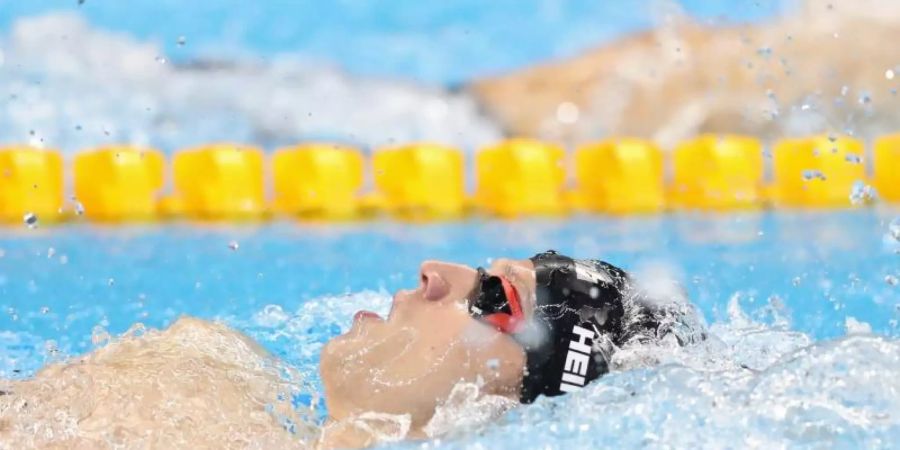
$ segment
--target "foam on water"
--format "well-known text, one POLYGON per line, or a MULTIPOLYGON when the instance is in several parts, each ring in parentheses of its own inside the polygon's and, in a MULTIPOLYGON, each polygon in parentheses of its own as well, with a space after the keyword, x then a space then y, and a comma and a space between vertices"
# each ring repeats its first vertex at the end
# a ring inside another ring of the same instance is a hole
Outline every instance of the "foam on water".
POLYGON ((174 66, 157 45, 94 28, 77 15, 53 14, 18 20, 6 35, 0 34, 0 124, 0 142, 32 143, 73 152, 81 148, 106 143, 152 144, 167 151, 207 142, 234 141, 272 147, 304 141, 328 139, 369 147, 429 139, 470 149, 499 139, 501 130, 480 115, 475 102, 469 96, 402 82, 351 76, 337 69, 286 56, 265 61, 213 61, 174 66))
MULTIPOLYGON (((871 334, 863 322, 848 323, 848 335, 836 339, 816 341, 805 333, 791 330, 784 311, 769 306, 745 313, 738 295, 728 301, 728 319, 712 324, 708 341, 691 347, 668 346, 627 348, 615 354, 615 370, 575 395, 539 399, 534 405, 516 408, 501 399, 479 396, 477 385, 459 385, 426 429, 434 437, 430 441, 399 444, 409 448, 577 448, 669 446, 680 448, 697 447, 701 448, 827 446, 842 448, 888 448, 900 433, 900 379, 900 339, 871 334)), ((321 298, 306 303, 293 315, 274 305, 267 306, 249 322, 232 319, 233 323, 263 342, 274 340, 300 354, 301 372, 317 382, 316 365, 318 351, 326 339, 349 328, 353 311, 364 308, 386 313, 391 299, 386 293, 367 292, 338 298, 321 298)))
MULTIPOLYGON (((478 384, 459 384, 425 429, 432 437, 428 441, 398 442, 404 435, 403 417, 373 413, 360 416, 360 426, 374 423, 398 425, 381 436, 382 443, 405 448, 577 448, 669 446, 679 448, 702 448, 827 446, 834 448, 889 448, 900 432, 900 381, 900 340, 870 334, 857 322, 844 337, 816 342, 805 334, 786 328, 787 318, 777 318, 770 323, 755 321, 756 312, 745 313, 737 296, 728 301, 728 320, 711 325, 709 339, 700 345, 625 348, 615 355, 613 371, 574 395, 538 399, 533 405, 519 407, 501 398, 480 395, 478 384)), ((386 292, 364 292, 345 296, 316 298, 290 314, 277 305, 267 305, 251 317, 225 319, 265 344, 275 343, 295 356, 290 367, 269 359, 252 343, 220 327, 197 327, 193 321, 180 321, 168 332, 148 331, 139 326, 101 346, 74 367, 51 366, 32 380, 3 386, 14 394, 0 397, 0 429, 8 443, 28 445, 120 443, 128 448, 155 442, 204 442, 229 447, 263 444, 282 448, 308 445, 316 434, 305 414, 312 409, 321 420, 325 412, 320 400, 316 364, 322 343, 350 326, 353 312, 361 307, 386 312, 391 298, 386 292), (220 405, 194 410, 190 401, 200 395, 180 391, 200 379, 213 388, 220 405), (152 420, 156 413, 170 418, 154 424, 154 433, 135 434, 136 420, 152 420), (151 400, 161 392, 171 396, 184 396, 182 403, 151 400), (109 402, 134 411, 127 414, 109 414, 109 402), (141 402, 121 396, 133 391, 143 391, 141 402), (261 416, 252 405, 271 404, 261 416), (251 404, 236 398, 252 396, 251 404), (286 409, 286 398, 295 406, 286 409)))

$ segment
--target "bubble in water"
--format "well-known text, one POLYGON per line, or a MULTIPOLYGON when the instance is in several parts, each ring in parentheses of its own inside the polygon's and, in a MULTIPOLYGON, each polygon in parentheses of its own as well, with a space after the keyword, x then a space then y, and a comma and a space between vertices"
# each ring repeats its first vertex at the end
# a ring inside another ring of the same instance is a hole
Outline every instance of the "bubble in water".
POLYGON ((108 286, 113 286, 115 283, 115 279, 113 278, 109 278, 107 281, 108 286))
POLYGON ((80 216, 84 214, 85 210, 83 205, 80 201, 74 200, 74 208, 76 215, 80 216))
POLYGON ((56 251, 54 247, 49 247, 47 253, 47 258, 49 259, 53 258, 56 253, 56 251))
POLYGON ((47 340, 44 344, 44 348, 47 354, 52 357, 57 355, 60 351, 57 342, 54 340, 47 340))
POLYGON ((805 181, 809 181, 814 179, 827 180, 826 176, 820 170, 814 169, 807 169, 802 172, 802 177, 805 181))
POLYGON ((228 248, 233 251, 235 251, 239 249, 239 243, 235 240, 231 240, 228 244, 228 248))
POLYGON ((799 286, 800 282, 801 284, 801 279, 799 276, 792 278, 792 285, 795 286, 799 286))
POLYGON ((861 104, 867 104, 871 102, 871 97, 868 93, 864 92, 860 94, 858 101, 861 104))
POLYGON ((840 92, 841 96, 846 96, 849 92, 849 87, 845 85, 841 87, 841 91, 840 92))
POLYGON ((861 181, 857 181, 853 184, 849 198, 852 205, 863 204, 867 204, 873 202, 877 197, 877 192, 875 188, 861 181))
POLYGON ((23 221, 28 228, 33 229, 38 226, 38 219, 37 215, 32 212, 27 212, 23 217, 23 221))
POLYGON ((43 315, 45 315, 49 313, 50 312, 50 308, 46 306, 44 306, 40 308, 40 313, 43 315))
POLYGON ((104 345, 110 341, 111 336, 104 327, 100 325, 97 325, 93 327, 91 335, 91 341, 93 345, 97 346, 104 345))
POLYGON ((186 45, 186 37, 182 35, 177 38, 177 44, 178 46, 182 46, 186 45))
POLYGON ((862 158, 858 155, 850 153, 845 154, 845 161, 855 164, 859 164, 862 162, 862 158))
POLYGON ((885 71, 885 78, 888 80, 893 80, 895 76, 895 74, 894 70, 890 69, 889 69, 885 71))
POLYGON ((868 334, 872 332, 871 325, 866 322, 858 320, 851 316, 848 316, 845 320, 845 330, 847 334, 868 334))
POLYGON ((900 284, 900 279, 893 275, 887 275, 884 277, 884 281, 889 285, 894 286, 898 285, 899 282, 900 284))
POLYGON ((160 64, 166 64, 167 61, 165 57, 161 56, 157 56, 155 59, 156 62, 160 64))
POLYGON ((898 217, 893 219, 890 223, 888 227, 890 235, 892 236, 894 240, 900 242, 900 217, 898 217))

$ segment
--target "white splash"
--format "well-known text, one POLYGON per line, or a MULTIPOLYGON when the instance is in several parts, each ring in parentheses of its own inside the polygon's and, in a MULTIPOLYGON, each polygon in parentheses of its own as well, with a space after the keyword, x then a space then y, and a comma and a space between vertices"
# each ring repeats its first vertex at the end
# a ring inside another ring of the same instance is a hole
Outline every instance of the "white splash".
POLYGON ((492 142, 502 136, 499 129, 479 114, 476 102, 466 95, 395 81, 354 77, 332 67, 309 63, 287 56, 268 61, 213 61, 179 65, 167 60, 158 46, 128 36, 92 28, 79 15, 53 14, 16 20, 7 36, 0 34, 4 65, 0 75, 0 96, 5 99, 0 109, 0 142, 24 142, 32 136, 41 136, 43 145, 69 151, 112 142, 155 145, 167 151, 197 144, 227 140, 272 147, 304 141, 330 139, 371 148, 403 142, 431 140, 470 149, 492 142))

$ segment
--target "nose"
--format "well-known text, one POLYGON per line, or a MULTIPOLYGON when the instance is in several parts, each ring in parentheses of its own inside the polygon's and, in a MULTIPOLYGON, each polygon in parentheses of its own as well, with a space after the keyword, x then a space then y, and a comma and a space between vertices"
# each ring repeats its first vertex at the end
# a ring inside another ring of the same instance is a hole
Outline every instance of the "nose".
POLYGON ((437 264, 430 262, 425 262, 420 268, 420 279, 422 292, 425 299, 432 301, 440 300, 447 296, 450 292, 451 288, 450 282, 441 274, 441 267, 437 264))

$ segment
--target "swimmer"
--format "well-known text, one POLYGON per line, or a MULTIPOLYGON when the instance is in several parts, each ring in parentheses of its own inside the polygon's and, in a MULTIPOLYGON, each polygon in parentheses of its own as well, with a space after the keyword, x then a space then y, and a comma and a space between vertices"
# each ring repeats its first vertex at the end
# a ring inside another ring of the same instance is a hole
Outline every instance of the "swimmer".
POLYGON ((548 250, 526 260, 497 259, 488 270, 429 260, 421 265, 418 289, 396 293, 387 319, 366 311, 357 312, 351 330, 329 342, 323 350, 320 367, 330 419, 322 441, 340 446, 360 446, 372 443, 367 430, 353 425, 355 416, 371 411, 410 416, 408 437, 426 437, 425 429, 436 411, 459 382, 481 384, 481 394, 499 396, 515 403, 529 404, 541 396, 555 396, 574 392, 611 370, 613 353, 623 347, 668 341, 678 346, 696 342, 706 337, 699 316, 686 298, 657 299, 642 291, 625 271, 605 262, 594 260, 576 260, 548 250), (331 428, 341 431, 332 435, 331 428))
POLYGON ((59 409, 82 408, 81 418, 54 432, 57 438, 39 442, 43 446, 92 447, 116 444, 163 444, 175 429, 180 444, 196 447, 245 447, 248 442, 266 443, 265 447, 284 447, 286 442, 323 448, 361 448, 392 439, 417 439, 433 435, 435 417, 459 385, 478 385, 479 395, 494 399, 506 407, 534 402, 540 397, 574 393, 617 366, 614 356, 618 350, 638 345, 685 345, 704 339, 706 332, 693 306, 681 294, 671 298, 654 298, 621 269, 599 260, 576 260, 548 250, 525 260, 499 259, 486 269, 435 261, 422 263, 418 288, 396 292, 387 318, 362 310, 355 315, 351 329, 324 345, 319 366, 329 416, 315 439, 296 439, 303 418, 294 411, 265 409, 281 391, 269 357, 249 339, 223 326, 182 318, 169 329, 152 335, 155 347, 131 351, 101 349, 68 364, 47 367, 29 381, 0 383, 0 442, 35 443, 21 439, 22 433, 42 431, 35 417, 60 419, 59 409), (158 375, 178 373, 194 366, 205 369, 184 382, 160 388, 158 375), (190 339, 210 339, 218 345, 216 353, 199 355, 190 339), (124 401, 125 407, 101 404, 108 400, 124 401), (294 436, 284 430, 286 421, 294 424, 294 436), (179 420, 169 420, 167 414, 177 413, 179 420), (154 385, 140 382, 154 378, 154 385), (217 432, 201 431, 212 426, 217 432))

